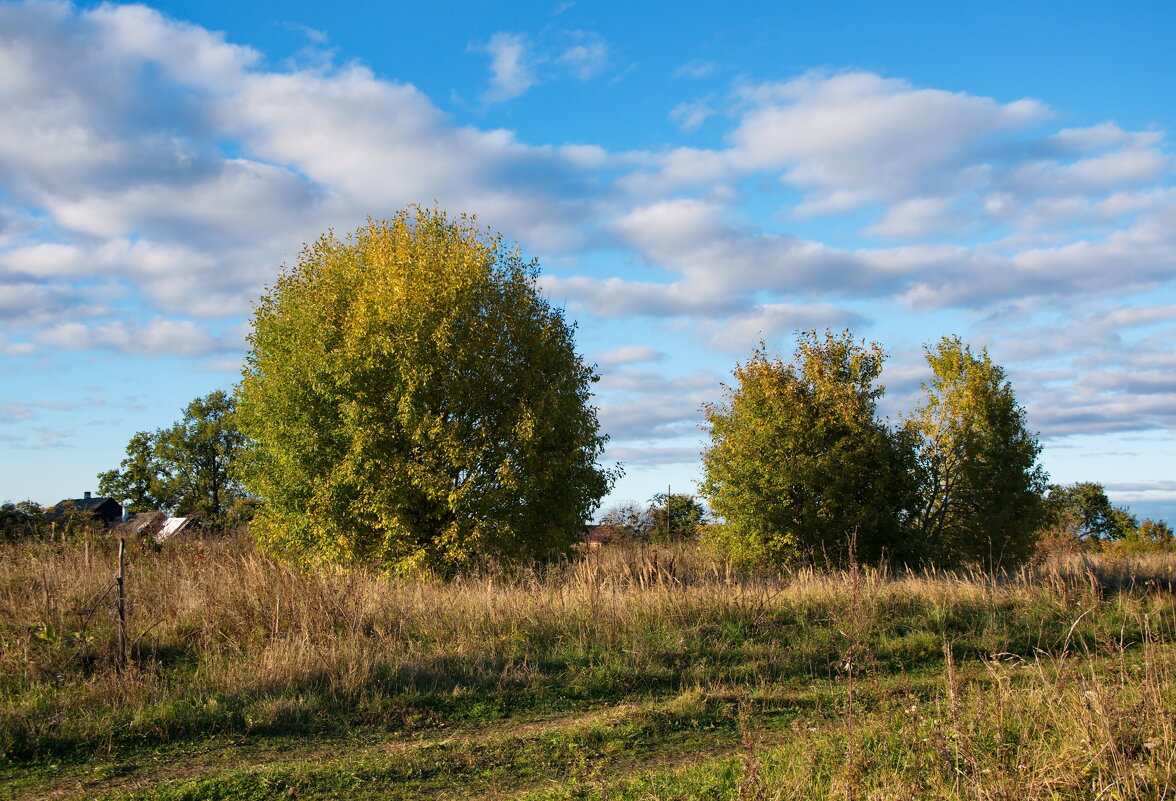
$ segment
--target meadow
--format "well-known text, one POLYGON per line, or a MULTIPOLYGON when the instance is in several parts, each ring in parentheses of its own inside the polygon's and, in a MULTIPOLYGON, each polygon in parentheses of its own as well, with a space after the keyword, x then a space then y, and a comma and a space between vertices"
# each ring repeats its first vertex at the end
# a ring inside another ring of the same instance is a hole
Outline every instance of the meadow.
POLYGON ((121 663, 115 599, 116 547, 112 540, 0 545, 0 798, 25 799, 817 799, 1162 799, 1176 796, 1176 559, 1169 555, 1120 559, 1058 554, 1011 574, 886 571, 874 569, 760 571, 735 568, 691 546, 610 546, 539 570, 484 570, 446 582, 391 577, 361 568, 300 570, 258 553, 241 533, 154 546, 133 542, 126 557, 127 659, 121 663))

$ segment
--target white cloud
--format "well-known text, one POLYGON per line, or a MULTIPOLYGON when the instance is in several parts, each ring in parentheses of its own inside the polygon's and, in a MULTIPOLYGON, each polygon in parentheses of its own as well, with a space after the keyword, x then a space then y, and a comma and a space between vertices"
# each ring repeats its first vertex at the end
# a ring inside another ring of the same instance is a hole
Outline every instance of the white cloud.
POLYGON ((36 338, 42 344, 69 350, 107 350, 153 356, 199 356, 236 349, 240 343, 228 342, 211 334, 191 321, 181 320, 157 319, 141 326, 134 326, 118 321, 91 326, 75 323, 60 323, 39 333, 36 338))
POLYGON ((1122 145, 1130 136, 1117 125, 1111 122, 1105 122, 1094 126, 1064 129, 1047 137, 1046 141, 1063 152, 1082 153, 1122 145))
POLYGON ((639 402, 605 403, 599 407, 599 416, 602 430, 618 441, 672 439, 696 433, 701 419, 698 402, 688 399, 669 397, 642 397, 639 402))
POLYGON ((700 327, 700 336, 712 349, 741 354, 749 353, 760 341, 771 342, 786 334, 791 334, 797 330, 826 329, 840 329, 862 325, 865 321, 859 314, 827 303, 804 305, 784 303, 756 305, 746 312, 718 321, 705 321, 700 327))
POLYGON ((666 357, 663 352, 646 345, 625 345, 605 351, 596 355, 595 361, 605 366, 619 366, 629 364, 662 360, 666 357))
POLYGON ((711 104, 712 100, 708 97, 696 101, 680 103, 671 110, 670 119, 677 123, 682 130, 689 131, 697 130, 708 118, 714 115, 715 111, 711 104))
POLYGON ((112 293, 106 287, 83 289, 67 284, 25 281, 9 283, 0 281, 0 318, 7 326, 20 327, 56 321, 65 318, 93 317, 109 313, 111 309, 107 303, 112 293))
POLYGON ((717 64, 712 61, 695 59, 679 66, 674 72, 674 77, 686 77, 698 79, 705 78, 713 75, 717 68, 717 64))
POLYGON ((471 51, 487 53, 490 57, 490 87, 480 96, 483 102, 489 104, 501 102, 519 97, 524 94, 537 82, 531 62, 527 37, 521 34, 504 32, 497 32, 484 44, 471 46, 471 51))
POLYGON ((229 91, 243 71, 259 61, 261 55, 251 48, 226 43, 223 34, 212 32, 198 26, 164 17, 160 12, 141 5, 102 5, 85 15, 86 21, 98 28, 98 35, 106 40, 110 48, 125 58, 158 63, 168 71, 168 77, 178 83, 229 91))
POLYGON ((18 402, 5 402, 0 404, 0 422, 8 423, 21 421, 29 419, 33 416, 33 412, 27 404, 18 402))
POLYGON ((1114 494, 1117 501, 1128 503, 1160 501, 1176 501, 1176 480, 1160 480, 1145 482, 1108 482, 1103 486, 1107 491, 1114 494))
POLYGON ((812 74, 788 81, 744 86, 738 96, 745 110, 737 128, 729 136, 730 146, 723 151, 674 150, 653 177, 665 184, 691 185, 692 180, 712 180, 717 173, 748 174, 766 171, 780 172, 781 180, 805 193, 796 210, 799 215, 833 214, 875 204, 958 189, 975 181, 967 168, 990 138, 1017 132, 1046 119, 1049 111, 1039 102, 1025 99, 1003 104, 986 97, 913 87, 906 82, 866 73, 812 74), (702 169, 687 163, 699 161, 707 166, 702 169))
POLYGON ((1068 162, 1045 160, 1026 163, 1015 168, 1006 181, 1019 192, 1028 194, 1086 192, 1120 189, 1155 181, 1170 167, 1171 159, 1158 148, 1163 136, 1155 131, 1124 135, 1122 145, 1116 149, 1068 162))
POLYGON ((604 70, 608 63, 609 49, 605 40, 598 34, 587 31, 573 31, 570 35, 575 42, 559 55, 556 61, 569 69, 581 81, 589 80, 604 70))
POLYGON ((622 446, 608 446, 605 458, 624 463, 627 468, 659 466, 674 464, 694 464, 700 460, 701 446, 655 447, 644 447, 622 446))
POLYGON ((67 429, 55 429, 48 427, 39 427, 35 429, 40 435, 40 442, 43 447, 68 447, 68 440, 76 436, 76 431, 67 429))
MULTIPOLYGON (((482 222, 552 261, 576 265, 542 279, 549 296, 586 316, 641 323, 707 351, 737 352, 797 328, 868 324, 851 306, 977 312, 964 318, 978 330, 1007 325, 1009 354, 1065 372, 1037 375, 1041 420, 1054 432, 1171 425, 1170 344, 1171 296, 1116 309, 1126 293, 1171 288, 1176 254, 1176 202, 1168 145, 1159 131, 1128 131, 1112 123, 1056 130, 1043 103, 949 92, 867 73, 815 73, 784 81, 737 86, 732 95, 681 103, 670 115, 684 127, 728 125, 722 146, 613 152, 593 143, 529 144, 513 131, 459 124, 414 86, 379 77, 361 64, 272 67, 254 50, 139 5, 0 4, 0 168, 5 196, 0 212, 0 317, 15 333, 0 344, 5 356, 62 348, 198 357, 208 369, 228 368, 241 339, 197 320, 240 315, 300 245, 332 226, 343 235, 370 214, 379 217, 416 201, 479 214, 482 222), (1058 336, 1028 334, 1029 322, 1003 309, 1066 308, 1081 296, 1098 299, 1058 336), (1117 371, 1103 355, 1118 349, 1124 364, 1117 371), (806 230, 806 219, 823 215, 832 219, 806 230), (1084 381, 1079 357, 1095 361, 1084 381), (872 235, 898 240, 864 247, 872 235)), ((594 77, 614 56, 598 34, 549 28, 533 36, 499 32, 480 48, 492 61, 487 103, 518 97, 545 79, 594 77)), ((610 372, 607 419, 622 435, 666 439, 694 431, 699 390, 625 371, 610 372)), ((600 354, 609 368, 656 359, 654 347, 634 345, 600 354)), ((691 62, 676 74, 700 78, 713 74, 714 63, 691 62)))

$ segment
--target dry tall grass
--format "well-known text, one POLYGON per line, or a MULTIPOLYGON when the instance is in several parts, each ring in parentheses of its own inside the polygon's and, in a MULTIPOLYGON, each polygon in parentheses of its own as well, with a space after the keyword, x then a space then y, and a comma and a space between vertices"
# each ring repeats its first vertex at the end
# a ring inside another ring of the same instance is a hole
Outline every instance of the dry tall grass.
MULTIPOLYGON (((574 561, 527 571, 488 570, 448 582, 393 578, 363 569, 301 571, 256 553, 243 536, 176 542, 158 550, 138 544, 128 560, 130 661, 119 670, 111 585, 117 564, 112 544, 25 544, 0 547, 0 748, 10 760, 220 733, 298 733, 366 726, 400 729, 456 720, 504 718, 518 713, 697 690, 770 696, 776 687, 844 676, 847 654, 855 677, 894 677, 943 668, 945 642, 953 671, 960 660, 986 675, 995 693, 953 694, 947 703, 952 759, 966 760, 968 731, 996 715, 1002 732, 1028 724, 1007 690, 1012 668, 1033 672, 1064 706, 1070 730, 1094 737, 1100 727, 1138 727, 1141 714, 1160 749, 1171 747, 1170 651, 1174 633, 1173 558, 1128 562, 1054 561, 1010 575, 865 570, 839 574, 806 568, 785 572, 740 571, 690 548, 602 548, 574 561), (1080 668, 1079 653, 1104 657, 1122 665, 1119 683, 1080 668)), ((866 709, 853 732, 859 756, 893 728, 877 728, 866 709)), ((1115 770, 1116 750, 1102 749, 1097 770, 1115 770)), ((923 723, 898 721, 917 735, 923 723)))

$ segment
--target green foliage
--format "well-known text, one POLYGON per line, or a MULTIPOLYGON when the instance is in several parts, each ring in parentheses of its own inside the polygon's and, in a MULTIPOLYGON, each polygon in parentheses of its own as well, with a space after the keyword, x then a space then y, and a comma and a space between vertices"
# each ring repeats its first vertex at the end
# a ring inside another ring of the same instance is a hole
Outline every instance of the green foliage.
POLYGON ((256 304, 245 375, 239 389, 241 425, 254 443, 245 467, 248 486, 266 500, 253 525, 258 538, 271 547, 300 560, 379 563, 398 570, 452 571, 484 555, 507 559, 541 556, 569 548, 614 477, 595 464, 604 444, 589 396, 595 374, 575 353, 571 325, 538 291, 536 266, 465 218, 450 221, 442 211, 405 210, 389 221, 373 221, 343 242, 329 234, 305 248, 298 260, 256 304))
POLYGON ((662 541, 690 540, 695 539, 708 517, 705 507, 692 494, 676 493, 657 493, 650 499, 649 514, 651 518, 650 536, 655 540, 662 541))
POLYGON ((145 431, 134 434, 127 446, 126 455, 118 468, 98 474, 98 492, 103 496, 118 499, 130 513, 174 508, 176 499, 171 471, 158 452, 157 434, 145 431))
POLYGON ((234 472, 234 466, 246 442, 236 423, 234 398, 221 390, 190 402, 179 422, 157 434, 157 451, 161 460, 170 470, 172 487, 176 497, 175 507, 180 515, 201 515, 217 521, 240 499, 245 497, 244 489, 234 472))
POLYGON ((649 504, 643 507, 631 501, 616 505, 607 510, 601 518, 601 525, 609 528, 614 539, 645 542, 651 540, 662 542, 694 540, 708 517, 706 509, 692 494, 671 493, 668 497, 669 523, 667 527, 667 493, 658 493, 651 498, 649 504))
POLYGON ((247 497, 234 472, 234 465, 244 445, 244 437, 236 426, 234 397, 222 391, 216 391, 194 400, 186 407, 182 418, 170 427, 152 432, 137 432, 127 445, 127 455, 118 469, 98 474, 99 493, 125 502, 130 512, 165 510, 184 516, 199 515, 214 523, 224 523, 247 497))
POLYGON ((1036 462, 1041 446, 1025 426, 1025 415, 1002 368, 993 363, 985 350, 977 355, 957 337, 944 337, 936 347, 925 350, 933 376, 924 386, 925 403, 906 420, 906 430, 917 448, 916 470, 920 500, 911 517, 912 534, 911 557, 946 565, 978 561, 992 567, 1015 564, 1030 556, 1035 544, 1046 474, 1036 462))
POLYGON ((1045 497, 1045 524, 1056 532, 1083 542, 1124 539, 1136 531, 1139 522, 1124 507, 1112 506, 1102 485, 1094 482, 1079 482, 1071 485, 1051 485, 1045 497))
POLYGON ((855 342, 848 331, 841 334, 800 332, 794 362, 787 365, 758 348, 749 362, 735 367, 736 387, 726 388, 727 402, 704 407, 712 441, 703 456, 705 477, 700 489, 723 524, 713 528, 712 541, 730 556, 739 560, 780 562, 800 555, 841 557, 851 539, 862 558, 877 558, 898 540, 899 514, 906 499, 906 474, 900 442, 876 418, 876 404, 884 389, 876 384, 885 357, 880 345, 855 342))
POLYGON ((0 542, 12 542, 22 539, 36 537, 44 531, 45 523, 45 517, 43 509, 36 503, 30 500, 18 502, 6 502, 0 506, 0 542))
POLYGON ((1165 522, 1146 519, 1119 539, 1103 542, 1104 547, 1112 553, 1120 555, 1136 555, 1152 553, 1169 553, 1176 552, 1176 537, 1171 526, 1165 522))

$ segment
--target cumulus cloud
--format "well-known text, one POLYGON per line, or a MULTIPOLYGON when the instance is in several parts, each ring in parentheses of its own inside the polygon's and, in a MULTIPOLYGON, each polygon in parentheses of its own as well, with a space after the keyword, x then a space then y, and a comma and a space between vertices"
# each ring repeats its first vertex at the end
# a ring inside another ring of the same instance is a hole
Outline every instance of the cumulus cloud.
POLYGON ((41 283, 33 281, 7 281, 0 278, 0 320, 6 325, 14 328, 53 322, 68 318, 73 319, 99 316, 110 312, 109 300, 117 291, 107 287, 81 288, 65 283, 41 283))
MULTIPOLYGON (((871 324, 861 309, 949 312, 986 335, 1003 324, 1009 335, 993 339, 1026 364, 1053 362, 1030 379, 1044 431, 1060 432, 1171 425, 1171 296, 1119 308, 1121 297, 1171 288, 1176 260, 1176 199, 1168 144, 1160 130, 1132 131, 1110 122, 1059 129, 1043 102, 946 91, 864 72, 822 72, 776 81, 736 84, 727 96, 690 91, 670 116, 684 128, 728 126, 720 145, 612 152, 594 143, 529 144, 513 131, 459 124, 420 90, 355 63, 271 66, 258 51, 146 7, 33 2, 0 5, 0 177, 5 192, 0 210, 0 350, 8 356, 55 348, 191 357, 212 370, 228 366, 241 338, 211 319, 239 316, 301 244, 329 228, 349 232, 365 217, 432 200, 453 212, 470 211, 531 251, 577 265, 542 278, 544 291, 580 315, 657 327, 706 351, 728 354, 799 328, 871 324), (1098 299, 1055 334, 1033 328, 1027 308, 1066 309, 1086 297, 1098 299)), ((614 55, 599 34, 550 27, 531 36, 503 31, 471 49, 490 58, 487 104, 519 97, 544 80, 591 79, 608 70, 614 55)), ((702 389, 619 368, 658 359, 659 349, 639 344, 600 354, 606 372, 604 417, 614 436, 662 440, 694 433, 702 389)), ((708 78, 716 65, 696 60, 677 69, 680 77, 708 78)))
POLYGON ((860 72, 833 74, 814 73, 786 81, 742 86, 736 98, 744 110, 725 150, 680 149, 668 154, 644 180, 664 188, 687 186, 729 174, 743 175, 766 171, 778 173, 781 181, 805 193, 794 213, 805 216, 839 213, 875 204, 966 189, 978 179, 970 168, 990 139, 1022 130, 1049 117, 1047 108, 1036 100, 1025 99, 1003 104, 990 98, 911 86, 905 81, 860 72))
POLYGON ((820 329, 839 329, 857 327, 867 322, 860 314, 826 303, 803 305, 784 303, 756 305, 749 310, 720 321, 706 321, 701 327, 701 335, 711 348, 728 352, 746 354, 761 341, 772 342, 799 329, 805 330, 820 329))
POLYGON ((120 321, 90 326, 79 323, 60 323, 39 333, 36 338, 42 344, 69 350, 99 349, 153 356, 200 356, 239 349, 240 343, 215 336, 190 320, 156 319, 142 326, 129 325, 120 321))
POLYGON ((93 288, 82 291, 63 283, 98 278, 132 288, 152 308, 204 317, 241 314, 281 264, 326 227, 349 231, 367 215, 432 198, 452 211, 477 211, 485 223, 540 249, 564 249, 579 240, 590 186, 584 174, 608 158, 597 146, 533 147, 519 144, 510 132, 457 127, 414 87, 378 79, 364 67, 263 70, 257 52, 142 6, 105 6, 81 12, 66 4, 35 3, 0 7, 0 99, 9 110, 0 137, 0 171, 9 198, 25 207, 5 206, 0 219, 0 282, 11 287, 0 311, 13 324, 34 325, 98 314, 104 309, 93 288), (235 156, 224 155, 224 142, 232 142, 235 156))
POLYGON ((605 403, 600 406, 599 415, 602 429, 617 441, 671 439, 696 433, 700 418, 697 403, 689 399, 673 398, 646 399, 639 403, 605 403))
POLYGON ((651 467, 674 464, 688 464, 697 463, 702 449, 698 446, 659 447, 655 446, 647 447, 614 446, 607 449, 605 456, 609 459, 623 463, 627 468, 651 467))
POLYGON ((69 429, 57 429, 49 427, 39 427, 35 429, 40 437, 40 447, 69 447, 69 440, 76 436, 76 431, 69 429))
MULTIPOLYGON (((863 227, 864 234, 910 240, 944 236, 972 238, 1002 228, 1006 234, 1067 226, 1060 235, 1072 235, 1075 221, 1096 226, 1164 203, 1164 192, 1152 185, 1170 175, 1172 160, 1164 149, 1161 131, 1130 132, 1111 123, 1041 135, 1038 131, 1053 113, 1041 102, 1027 98, 1003 104, 987 97, 913 86, 905 81, 860 73, 813 73, 786 81, 743 85, 733 96, 739 119, 722 149, 680 147, 646 155, 642 168, 620 179, 619 185, 640 198, 733 184, 748 175, 776 175, 782 186, 801 192, 801 200, 787 209, 797 219, 869 210, 874 219, 863 227)), ((685 102, 671 116, 689 128, 702 123, 711 106, 685 102)))
POLYGON ((33 416, 33 412, 27 404, 19 402, 6 402, 0 404, 0 422, 10 423, 29 419, 33 416))

